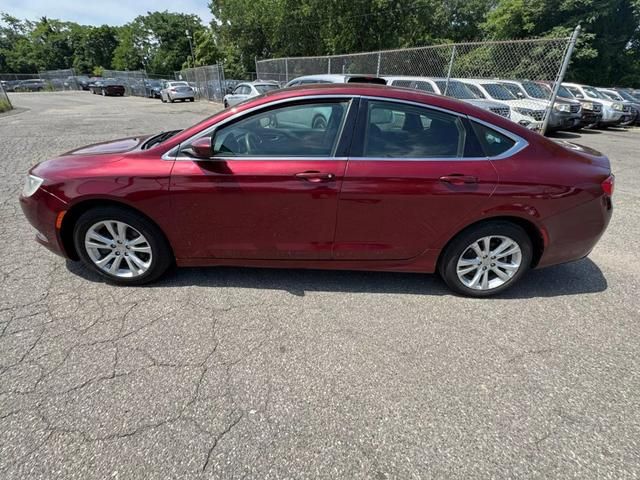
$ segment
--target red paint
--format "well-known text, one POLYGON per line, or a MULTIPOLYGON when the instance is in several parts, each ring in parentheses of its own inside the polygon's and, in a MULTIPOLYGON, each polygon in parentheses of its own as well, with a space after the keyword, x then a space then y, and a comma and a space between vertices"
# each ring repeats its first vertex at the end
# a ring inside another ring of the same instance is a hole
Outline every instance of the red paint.
POLYGON ((47 246, 56 253, 69 257, 54 226, 58 213, 73 210, 87 200, 120 202, 147 215, 165 232, 180 265, 224 265, 434 272, 439 254, 453 236, 471 224, 494 217, 514 217, 531 223, 544 247, 539 265, 544 266, 578 259, 588 254, 607 227, 611 214, 610 192, 606 186, 611 174, 608 158, 590 149, 556 143, 489 112, 449 98, 415 91, 363 84, 300 87, 276 91, 213 116, 145 152, 138 147, 144 138, 125 139, 79 149, 34 167, 32 173, 46 180, 34 196, 20 200, 28 219, 45 238, 47 246), (193 135, 236 113, 283 99, 312 95, 359 95, 409 100, 469 115, 515 133, 530 144, 510 158, 498 160, 372 161, 361 159, 232 160, 224 162, 161 160, 161 156, 193 135))

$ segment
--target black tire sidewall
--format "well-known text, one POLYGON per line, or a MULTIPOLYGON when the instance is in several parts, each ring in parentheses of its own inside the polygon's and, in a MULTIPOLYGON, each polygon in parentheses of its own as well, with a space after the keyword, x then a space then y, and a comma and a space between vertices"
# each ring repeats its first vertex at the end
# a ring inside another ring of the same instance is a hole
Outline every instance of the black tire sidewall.
POLYGON ((439 263, 439 273, 447 285, 455 292, 465 296, 474 297, 486 297, 498 294, 508 289, 518 282, 521 277, 530 269, 533 256, 533 248, 531 239, 523 228, 513 223, 504 221, 493 221, 470 227, 459 234, 447 245, 439 263), (522 262, 520 268, 513 277, 500 287, 486 291, 471 289, 463 284, 458 278, 456 268, 459 257, 473 242, 485 236, 504 236, 510 238, 519 244, 522 254, 522 262))
POLYGON ((139 285, 151 282, 160 277, 173 263, 173 255, 164 235, 156 225, 141 215, 127 209, 115 207, 104 207, 92 209, 86 212, 79 217, 74 226, 73 235, 74 245, 81 260, 86 266, 112 283, 120 285, 139 285), (115 220, 124 222, 136 229, 148 240, 152 250, 152 262, 150 268, 142 275, 130 279, 117 277, 103 271, 93 263, 84 246, 84 240, 87 230, 96 223, 105 220, 115 220))

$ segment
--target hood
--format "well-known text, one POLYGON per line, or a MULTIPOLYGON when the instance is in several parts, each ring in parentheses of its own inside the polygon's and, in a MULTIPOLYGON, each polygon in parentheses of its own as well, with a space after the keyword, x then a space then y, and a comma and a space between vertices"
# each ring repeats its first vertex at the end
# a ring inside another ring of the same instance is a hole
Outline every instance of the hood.
POLYGON ((108 154, 129 152, 139 146, 143 141, 150 137, 150 135, 143 135, 145 136, 129 137, 85 146, 65 153, 61 156, 84 155, 108 154))
POLYGON ((536 100, 526 99, 528 100, 520 99, 516 99, 512 100, 507 100, 501 101, 512 107, 526 108, 532 110, 545 110, 550 102, 546 101, 536 100))
POLYGON ((501 108, 510 107, 506 103, 502 103, 497 101, 486 99, 466 99, 461 101, 463 101, 483 109, 497 108, 501 108))

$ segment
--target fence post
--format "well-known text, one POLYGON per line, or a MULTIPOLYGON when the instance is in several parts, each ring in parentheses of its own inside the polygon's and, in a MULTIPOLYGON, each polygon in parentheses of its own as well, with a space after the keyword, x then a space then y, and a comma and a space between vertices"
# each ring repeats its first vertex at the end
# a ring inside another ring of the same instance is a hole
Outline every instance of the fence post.
POLYGON ((561 84, 563 80, 575 46, 576 42, 581 30, 581 25, 578 23, 571 37, 559 72, 557 76, 551 96, 549 100, 550 102, 548 109, 548 111, 545 116, 541 130, 541 135, 545 134, 548 126, 549 118, 554 107, 555 101, 561 84))
POLYGON ((331 74, 331 57, 328 57, 328 67, 327 74, 331 74))
POLYGON ((456 51, 456 47, 454 44, 448 68, 448 70, 446 79, 445 88, 443 94, 444 95, 446 96, 448 92, 448 88, 451 76, 453 64, 455 59, 456 51))
POLYGON ((285 58, 285 82, 289 83, 288 82, 289 80, 288 69, 288 58, 285 58))
POLYGON ((378 77, 380 76, 381 58, 381 52, 378 52, 377 61, 376 76, 378 77))

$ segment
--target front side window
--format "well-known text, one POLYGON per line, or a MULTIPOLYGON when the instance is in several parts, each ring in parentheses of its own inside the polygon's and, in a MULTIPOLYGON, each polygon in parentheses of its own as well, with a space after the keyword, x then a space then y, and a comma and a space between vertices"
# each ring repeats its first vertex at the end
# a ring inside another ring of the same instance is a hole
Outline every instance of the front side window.
POLYGON ((439 79, 436 83, 441 92, 444 94, 446 89, 446 95, 454 98, 461 99, 472 99, 481 98, 476 95, 467 85, 461 82, 457 81, 450 81, 448 85, 446 81, 440 81, 439 79))
POLYGON ((545 100, 550 99, 552 92, 548 87, 532 82, 525 82, 521 85, 525 90, 529 96, 537 99, 541 99, 545 100))
POLYGON ((516 97, 523 97, 525 96, 523 91, 522 90, 518 85, 509 83, 504 83, 503 86, 507 89, 516 97))
POLYGON ((299 104, 280 107, 245 117, 214 132, 212 142, 214 156, 227 157, 328 157, 333 155, 349 105, 349 100, 299 104))
POLYGON ((416 81, 415 84, 415 89, 416 89, 432 93, 436 93, 433 87, 429 82, 421 81, 416 81))
POLYGON ((560 86, 558 90, 558 94, 560 97, 567 98, 574 98, 574 96, 569 89, 563 86, 560 86))
POLYGON ((384 158, 457 158, 463 155, 466 132, 459 117, 454 115, 426 108, 405 104, 383 101, 370 101, 367 106, 363 153, 363 157, 384 158))
POLYGON ((395 80, 392 82, 392 86, 406 88, 410 88, 412 82, 409 80, 395 80))

